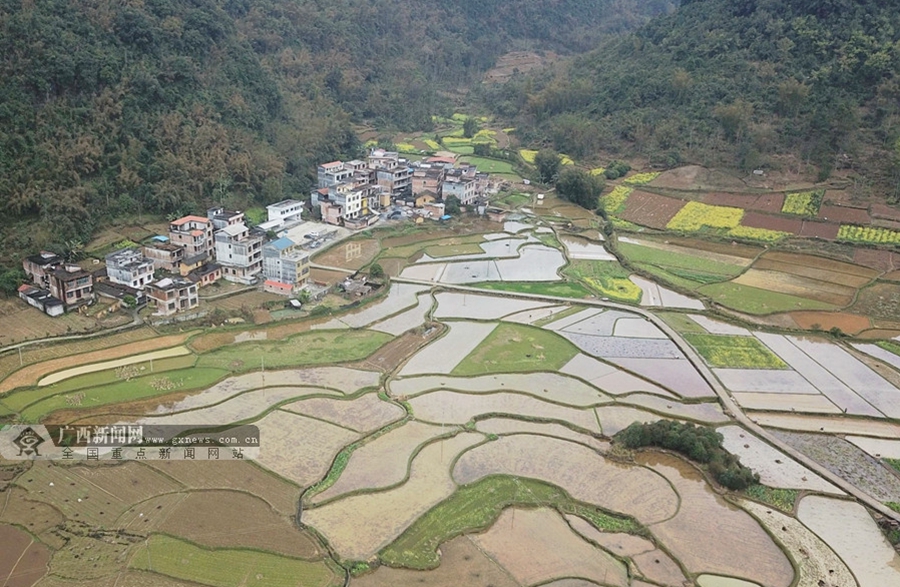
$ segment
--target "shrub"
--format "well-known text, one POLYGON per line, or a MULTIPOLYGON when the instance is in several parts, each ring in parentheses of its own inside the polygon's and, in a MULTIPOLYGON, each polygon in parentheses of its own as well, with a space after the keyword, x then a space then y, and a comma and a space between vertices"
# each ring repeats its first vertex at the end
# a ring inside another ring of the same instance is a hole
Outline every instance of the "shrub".
POLYGON ((647 424, 635 422, 615 435, 613 440, 630 449, 651 446, 668 449, 679 453, 698 463, 706 465, 708 472, 722 485, 731 490, 742 490, 759 482, 759 476, 750 469, 742 465, 738 457, 726 451, 722 445, 723 437, 712 428, 668 420, 662 420, 647 424))
POLYGON ((607 179, 613 180, 625 176, 631 169, 630 165, 621 161, 614 160, 607 167, 604 172, 607 179))

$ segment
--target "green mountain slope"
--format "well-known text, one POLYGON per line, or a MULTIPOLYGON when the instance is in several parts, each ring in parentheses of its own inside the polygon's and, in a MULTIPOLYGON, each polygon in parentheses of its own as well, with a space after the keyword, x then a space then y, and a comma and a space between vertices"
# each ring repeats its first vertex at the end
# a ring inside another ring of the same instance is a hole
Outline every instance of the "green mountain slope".
POLYGON ((87 237, 108 218, 142 212, 173 213, 200 209, 214 199, 241 206, 254 201, 265 203, 307 191, 316 161, 354 153, 358 146, 350 123, 366 120, 401 128, 422 128, 443 106, 439 91, 467 85, 511 48, 549 49, 570 54, 588 49, 608 34, 632 29, 672 6, 670 0, 518 0, 451 0, 439 3, 422 0, 0 0, 0 208, 13 213, 4 217, 3 250, 23 250, 87 237))
POLYGON ((860 167, 884 181, 894 178, 900 102, 900 12, 896 3, 871 0, 687 0, 674 14, 659 17, 632 35, 607 41, 595 50, 574 60, 567 70, 514 80, 504 87, 486 89, 487 99, 502 115, 519 115, 519 128, 532 140, 550 140, 565 153, 587 156, 602 149, 649 156, 653 162, 671 165, 688 160, 701 163, 739 165, 747 169, 783 161, 810 161, 826 177, 837 164, 860 167))

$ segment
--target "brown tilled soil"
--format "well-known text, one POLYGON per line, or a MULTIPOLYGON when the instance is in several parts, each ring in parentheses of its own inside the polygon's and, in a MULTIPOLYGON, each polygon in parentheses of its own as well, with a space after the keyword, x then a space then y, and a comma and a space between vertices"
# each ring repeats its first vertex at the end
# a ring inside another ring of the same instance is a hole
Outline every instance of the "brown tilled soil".
POLYGON ((436 322, 434 327, 427 337, 417 330, 406 333, 388 343, 379 349, 375 353, 359 364, 359 368, 366 369, 373 369, 387 373, 394 371, 398 366, 416 350, 439 335, 445 328, 436 322))
POLYGON ((839 328, 842 332, 850 334, 856 334, 871 327, 871 322, 868 317, 849 313, 835 312, 799 311, 790 313, 791 317, 797 324, 801 328, 810 330, 814 329, 829 330, 835 327, 839 328))
POLYGON ((838 283, 858 287, 870 282, 878 276, 878 272, 869 268, 858 265, 818 256, 774 251, 764 254, 759 261, 768 261, 780 265, 782 271, 830 281, 834 280, 838 283))
POLYGON ((900 221, 900 209, 880 203, 875 203, 870 206, 870 213, 873 218, 879 218, 897 221, 900 221))
POLYGON ((802 226, 799 234, 804 237, 825 239, 826 240, 836 240, 840 225, 836 223, 822 222, 807 220, 803 220, 802 226))
POLYGON ((864 266, 883 271, 891 271, 896 269, 900 269, 900 254, 885 250, 862 248, 857 248, 854 252, 854 262, 864 266))
POLYGON ((710 193, 703 196, 700 200, 707 204, 742 208, 746 210, 754 210, 773 213, 780 213, 784 202, 784 195, 779 193, 775 193, 759 195, 747 194, 710 193))
POLYGON ((494 67, 489 70, 483 75, 483 83, 504 83, 510 79, 515 73, 526 73, 534 69, 539 68, 555 60, 556 55, 550 54, 544 57, 536 53, 527 51, 516 51, 502 55, 497 61, 494 67))
POLYGON ((647 192, 635 191, 626 200, 625 209, 620 217, 630 222, 653 228, 664 229, 671 220, 685 204, 683 200, 661 196, 647 192))
POLYGON ((869 214, 865 209, 842 206, 823 205, 820 209, 818 218, 832 222, 849 223, 853 224, 868 225, 871 220, 869 214))
POLYGON ((851 309, 856 313, 866 315, 877 320, 900 320, 900 285, 889 283, 877 283, 874 285, 860 290, 857 299, 851 309))
POLYGON ((742 226, 787 232, 793 234, 799 234, 801 230, 803 221, 799 219, 782 216, 776 216, 753 211, 746 212, 741 222, 742 226))
POLYGON ((352 240, 336 244, 328 250, 313 257, 312 261, 317 264, 332 267, 336 267, 353 270, 358 270, 371 261, 379 253, 380 245, 376 239, 361 239, 359 240, 352 240))
POLYGON ((0 553, 0 576, 4 579, 3 587, 30 587, 46 574, 50 557, 49 550, 43 544, 33 541, 29 535, 11 526, 0 526, 0 553))
POLYGON ((857 289, 806 277, 775 271, 760 270, 752 268, 733 280, 732 282, 765 290, 779 292, 819 301, 836 306, 846 306, 850 304, 857 289))

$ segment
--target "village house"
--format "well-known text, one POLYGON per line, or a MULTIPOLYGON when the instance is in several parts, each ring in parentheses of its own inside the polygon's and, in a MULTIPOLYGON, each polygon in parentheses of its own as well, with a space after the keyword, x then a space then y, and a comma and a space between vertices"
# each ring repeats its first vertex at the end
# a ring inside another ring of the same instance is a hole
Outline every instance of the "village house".
POLYGON ((154 242, 141 248, 144 257, 153 263, 154 270, 162 270, 170 272, 178 272, 183 259, 185 251, 184 247, 168 242, 154 242))
POLYGON ((106 270, 109 281, 138 289, 142 289, 148 283, 153 280, 154 265, 153 261, 144 258, 142 252, 136 248, 127 248, 106 255, 106 270))
POLYGON ((212 254, 214 246, 213 237, 213 223, 211 219, 200 216, 190 215, 172 221, 169 225, 169 242, 184 249, 183 257, 190 265, 197 257, 209 258, 212 254))
POLYGON ((285 227, 289 225, 294 225, 302 221, 301 217, 304 206, 302 201, 290 199, 286 199, 266 207, 268 219, 267 223, 277 222, 279 227, 285 227))
POLYGON ((222 275, 226 280, 249 285, 255 282, 262 269, 262 244, 266 234, 258 230, 251 230, 243 223, 237 224, 229 224, 216 231, 214 236, 215 244, 215 255, 218 263, 222 268, 222 275))
POLYGON ((227 227, 245 223, 245 216, 243 212, 239 211, 233 211, 227 210, 220 206, 217 206, 207 209, 207 218, 211 221, 213 232, 227 227))
POLYGON ((195 308, 199 305, 198 288, 194 282, 180 277, 165 278, 147 285, 146 292, 148 297, 154 304, 156 308, 155 314, 166 316, 195 308))
POLYGON ((53 317, 61 315, 65 312, 65 307, 62 301, 51 294, 49 290, 41 289, 31 285, 25 284, 18 288, 18 296, 28 304, 53 317))
POLYGON ((310 261, 309 254, 303 251, 300 245, 289 238, 283 237, 263 245, 263 262, 264 290, 274 293, 285 295, 293 295, 308 282, 310 270, 310 261))
POLYGON ((216 282, 222 277, 222 267, 218 263, 210 262, 212 263, 207 263, 188 273, 187 278, 198 285, 201 288, 216 282))
POLYGON ((437 195, 441 195, 442 186, 445 175, 445 170, 444 165, 438 165, 424 164, 413 169, 411 184, 412 195, 415 197, 424 192, 430 192, 437 195))
POLYGON ((52 271, 49 280, 49 290, 52 296, 63 302, 67 311, 94 302, 94 286, 93 277, 91 273, 74 264, 65 264, 52 271))
POLYGON ((60 256, 52 252, 42 250, 39 254, 26 257, 23 261, 23 268, 25 272, 34 283, 40 288, 49 289, 50 274, 62 264, 63 260, 60 256))

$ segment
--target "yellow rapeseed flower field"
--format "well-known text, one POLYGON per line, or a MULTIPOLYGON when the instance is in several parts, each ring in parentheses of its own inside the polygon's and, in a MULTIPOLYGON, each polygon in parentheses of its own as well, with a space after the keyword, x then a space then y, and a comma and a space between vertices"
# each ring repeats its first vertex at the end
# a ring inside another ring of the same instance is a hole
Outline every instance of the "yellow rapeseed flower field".
POLYGON ((733 229, 739 225, 744 213, 744 209, 731 207, 709 205, 698 202, 692 201, 686 204, 672 219, 667 225, 667 229, 689 232, 695 232, 707 227, 712 228, 733 229))
POLYGON ((642 185, 648 183, 654 179, 659 176, 659 172, 650 172, 646 173, 642 173, 636 174, 628 178, 624 179, 624 184, 635 185, 642 185))

